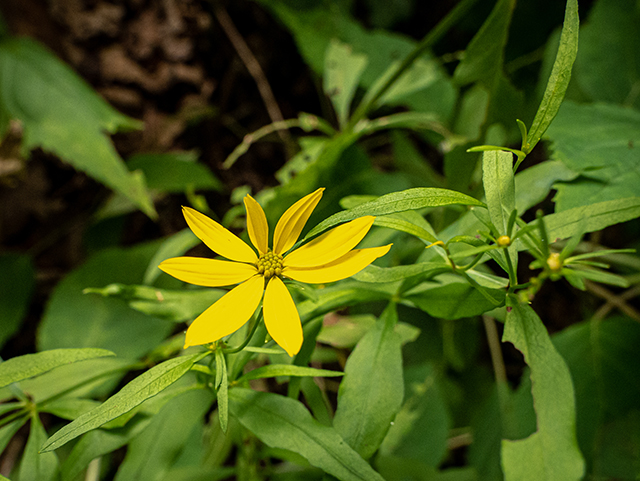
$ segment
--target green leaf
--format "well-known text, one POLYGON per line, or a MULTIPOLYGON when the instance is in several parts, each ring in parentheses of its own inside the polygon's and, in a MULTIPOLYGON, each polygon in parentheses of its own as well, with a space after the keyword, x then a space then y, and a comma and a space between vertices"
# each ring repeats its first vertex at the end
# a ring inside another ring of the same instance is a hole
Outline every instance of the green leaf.
POLYGON ((172 384, 189 371, 192 365, 210 353, 206 352, 171 359, 155 366, 130 382, 117 393, 106 401, 100 406, 84 414, 71 423, 65 426, 50 437, 42 448, 43 452, 55 450, 69 441, 108 422, 129 411, 148 399, 154 396, 172 384))
POLYGON ((281 376, 312 377, 330 377, 343 376, 344 373, 337 371, 326 370, 294 365, 280 364, 269 364, 252 370, 248 372, 235 381, 236 384, 255 379, 267 378, 281 376))
MULTIPOLYGON (((96 347, 107 349, 126 359, 135 359, 157 346, 173 329, 174 325, 156 317, 152 317, 131 309, 124 300, 83 294, 83 289, 93 286, 103 286, 111 283, 140 284, 150 258, 158 250, 158 241, 129 248, 111 248, 103 250, 92 256, 82 265, 71 272, 56 286, 48 301, 37 335, 38 350, 46 350, 59 348, 96 347)), ((164 285, 175 287, 181 283, 168 277, 163 278, 164 285)))
POLYGON ((512 153, 501 151, 487 151, 483 153, 483 183, 487 202, 487 206, 491 220, 501 235, 507 234, 507 226, 509 217, 511 213, 515 208, 515 189, 513 169, 513 157, 512 153))
POLYGON ((401 340, 394 328, 398 320, 395 303, 390 303, 387 307, 374 327, 359 342, 347 361, 345 368, 345 376, 340 385, 338 396, 338 404, 334 420, 334 427, 344 440, 365 459, 369 458, 377 451, 402 404, 404 389, 402 367, 401 340))
POLYGON ((46 412, 67 420, 73 420, 92 409, 97 407, 100 403, 90 399, 85 399, 74 397, 63 397, 65 398, 56 399, 51 402, 47 402, 39 407, 39 412, 46 412))
POLYGON ((29 354, 13 358, 0 363, 0 387, 6 386, 12 383, 40 375, 57 367, 85 360, 109 356, 114 356, 114 353, 103 349, 90 349, 59 349, 42 352, 35 354, 29 354))
POLYGON ((162 272, 158 267, 161 262, 169 258, 181 255, 197 245, 201 242, 188 227, 165 239, 152 257, 144 274, 143 284, 151 286, 162 272))
POLYGON ((543 479, 564 480, 568 481, 582 479, 584 472, 584 461, 577 444, 575 426, 575 407, 573 387, 571 376, 566 364, 553 345, 545 328, 540 319, 528 305, 521 304, 509 297, 507 314, 503 338, 503 342, 510 342, 522 352, 531 372, 532 390, 537 418, 537 431, 525 439, 517 440, 502 440, 502 465, 506 480, 537 481, 543 479))
POLYGON ((580 46, 574 67, 573 78, 581 94, 593 102, 605 102, 640 108, 640 97, 635 93, 640 79, 640 12, 634 0, 599 0, 593 4, 586 21, 580 29, 580 46))
POLYGON ((561 181, 573 181, 579 174, 571 170, 561 161, 555 160, 553 161, 547 161, 531 166, 515 175, 516 207, 520 215, 532 207, 543 201, 547 196, 556 182, 561 181))
MULTIPOLYGON (((618 275, 609 272, 591 268, 587 268, 581 269, 575 268, 571 270, 573 274, 592 281, 625 288, 629 288, 630 284, 628 280, 618 275)), ((564 276, 566 270, 566 268, 561 271, 564 276)))
POLYGON ((144 430, 129 443, 126 456, 115 477, 115 481, 135 480, 140 481, 151 481, 163 479, 174 464, 176 459, 187 443, 194 430, 202 421, 213 401, 213 394, 204 388, 186 392, 172 399, 154 416, 144 430))
POLYGON ((478 315, 493 309, 504 301, 505 293, 502 289, 491 288, 485 289, 495 302, 490 301, 478 290, 457 276, 440 275, 436 281, 423 283, 403 294, 403 298, 410 301, 433 317, 451 320, 478 315))
POLYGON ((333 428, 321 424, 313 418, 301 403, 290 398, 270 393, 253 391, 248 389, 235 388, 229 391, 230 411, 242 425, 256 435, 259 439, 270 447, 284 449, 298 453, 306 459, 310 464, 319 468, 343 481, 382 481, 382 477, 347 444, 333 428))
POLYGON ((5 342, 17 332, 29 306, 29 302, 33 289, 35 275, 30 256, 19 254, 8 253, 0 255, 0 289, 0 318, 2 322, 2 328, 0 332, 0 349, 5 342))
MULTIPOLYGON (((371 90, 380 77, 389 75, 389 66, 411 53, 417 44, 415 40, 403 35, 387 31, 366 29, 348 14, 345 8, 328 8, 324 5, 315 3, 291 5, 285 2, 261 1, 262 5, 271 10, 284 24, 292 34, 300 52, 306 63, 319 75, 323 72, 326 52, 330 42, 335 39, 350 45, 353 51, 367 56, 368 64, 360 79, 360 83, 363 88, 371 90)), ((386 102, 396 104, 407 105, 415 111, 434 112, 441 118, 446 118, 450 115, 455 104, 456 92, 443 67, 429 55, 425 54, 399 79, 399 85, 393 95, 386 98, 386 102), (420 91, 413 91, 417 87, 421 87, 420 91)))
POLYGON ((439 466, 447 451, 447 441, 452 423, 437 371, 431 364, 423 364, 406 368, 404 373, 405 383, 405 400, 380 448, 380 456, 397 456, 404 459, 411 459, 422 462, 433 467, 439 466))
POLYGON ((151 153, 137 154, 129 158, 127 162, 128 169, 132 171, 140 171, 144 174, 148 188, 163 192, 182 193, 189 189, 196 190, 208 190, 223 191, 223 185, 204 164, 197 162, 197 155, 193 152, 169 152, 167 153, 151 153))
POLYGON ((475 82, 480 82, 492 90, 496 80, 502 73, 504 58, 504 49, 507 42, 509 26, 515 4, 515 0, 499 0, 482 26, 473 38, 465 50, 464 57, 454 72, 454 81, 460 85, 465 85, 475 82))
POLYGON ((631 197, 621 199, 602 202, 575 208, 552 214, 543 217, 550 242, 571 237, 578 234, 602 230, 606 227, 640 217, 640 197, 631 197))
POLYGON ((391 130, 390 135, 392 142, 394 163, 398 170, 406 174, 414 186, 423 186, 444 187, 445 183, 443 177, 432 167, 430 163, 416 147, 404 132, 400 130, 391 130))
POLYGON ((55 453, 40 453, 39 448, 48 436, 37 414, 35 412, 31 417, 31 422, 29 436, 20 465, 20 472, 19 481, 51 481, 56 480, 59 466, 58 459, 55 453))
POLYGON ((314 318, 335 310, 341 308, 367 301, 379 300, 383 298, 391 297, 391 294, 384 295, 381 291, 377 291, 373 288, 369 286, 364 286, 354 283, 341 283, 341 285, 318 290, 318 301, 307 300, 297 304, 297 309, 303 323, 314 318))
POLYGON ((523 145, 523 150, 528 154, 540 140, 558 112, 571 78, 571 72, 578 50, 579 21, 577 0, 567 0, 564 21, 557 55, 540 105, 537 111, 527 137, 527 145, 523 145))
POLYGON ((83 472, 92 460, 100 457, 116 450, 128 444, 135 437, 145 429, 153 418, 147 417, 138 417, 128 422, 125 427, 106 430, 104 429, 97 429, 86 434, 74 445, 72 451, 64 461, 61 468, 61 478, 64 480, 73 480, 83 472))
MULTIPOLYGON (((20 389, 32 399, 34 403, 40 404, 60 395, 72 391, 75 397, 105 396, 114 389, 116 383, 127 371, 135 367, 137 363, 125 359, 114 357, 103 357, 60 366, 52 370, 33 378, 26 379, 20 382, 20 389)), ((0 388, 0 399, 14 398, 14 394, 7 388, 0 388)))
POLYGON ((193 319, 202 313, 207 308, 223 296, 227 292, 221 289, 190 289, 174 290, 162 289, 141 285, 111 284, 103 288, 84 288, 84 294, 99 294, 106 297, 120 298, 126 301, 130 307, 145 314, 175 322, 182 322, 193 319))
POLYGON ((226 434, 228 423, 228 389, 229 385, 226 362, 224 355, 221 349, 217 349, 215 352, 216 370, 215 375, 215 386, 217 394, 219 423, 222 432, 226 434))
POLYGON ((579 178, 573 181, 555 184, 558 192, 555 198, 557 211, 608 200, 640 195, 640 184, 637 180, 637 172, 640 167, 640 112, 634 110, 613 105, 599 104, 577 104, 566 101, 546 134, 551 139, 552 158, 562 161, 568 168, 580 174, 579 178))
MULTIPOLYGON (((364 315, 339 316, 329 324, 323 325, 316 341, 339 348, 352 348, 361 340, 364 335, 374 327, 377 321, 376 317, 370 314, 362 314, 364 315)), ((400 337, 402 345, 416 340, 420 333, 420 329, 410 324, 402 322, 398 322, 395 327, 395 331, 400 337)))
MULTIPOLYGON (((640 368, 640 351, 636 348, 640 342, 640 324, 630 319, 617 317, 606 321, 594 320, 572 325, 553 337, 554 344, 569 366, 575 389, 577 416, 577 434, 580 447, 591 467, 589 473, 596 477, 627 479, 633 479, 638 472, 632 466, 617 462, 614 470, 604 464, 608 449, 617 450, 618 460, 626 453, 633 455, 626 440, 623 435, 605 442, 603 438, 609 428, 608 424, 617 420, 626 421, 625 416, 631 413, 637 413, 640 408, 640 386, 637 382, 637 373, 640 368)), ((627 432, 637 432, 631 430, 627 424, 627 432)), ((636 450, 635 457, 638 461, 638 455, 636 450)))
POLYGON ((411 111, 409 112, 401 112, 370 120, 362 120, 356 124, 354 131, 362 135, 369 135, 379 131, 384 131, 396 128, 397 129, 403 128, 415 130, 430 130, 445 137, 450 142, 455 143, 460 140, 455 137, 447 130, 433 113, 427 113, 411 111))
POLYGON ((334 214, 313 228, 305 238, 310 238, 335 225, 367 215, 379 216, 429 207, 434 207, 450 205, 472 205, 483 206, 483 203, 467 195, 451 190, 436 188, 413 188, 398 192, 384 195, 372 201, 361 204, 351 209, 334 214))
POLYGON ((353 53, 351 46, 343 43, 335 39, 332 39, 327 49, 325 57, 324 68, 323 88, 325 93, 330 99, 334 107, 340 125, 343 126, 348 122, 350 108, 360 77, 367 64, 367 56, 353 53))
POLYGON ((144 176, 140 173, 130 173, 104 132, 113 133, 122 128, 138 128, 140 124, 117 112, 105 102, 82 80, 47 50, 34 41, 26 38, 11 38, 0 41, 0 108, 12 118, 21 121, 24 130, 23 149, 28 150, 40 147, 56 154, 75 167, 127 197, 146 214, 155 219, 157 214, 146 190, 144 176))
POLYGON ((13 437, 24 424, 28 421, 29 417, 28 416, 24 416, 17 419, 10 423, 0 427, 0 452, 4 452, 5 448, 13 437))
POLYGON ((420 262, 415 264, 390 267, 379 267, 374 265, 370 265, 352 277, 357 281, 371 283, 385 283, 401 281, 410 278, 426 274, 433 276, 440 273, 451 271, 452 267, 442 262, 420 262))
POLYGON ((425 229, 408 220, 405 218, 400 217, 403 213, 398 214, 391 214, 384 216, 377 217, 374 222, 374 224, 380 227, 384 227, 389 228, 410 234, 415 236, 430 243, 434 243, 437 242, 437 238, 425 229))

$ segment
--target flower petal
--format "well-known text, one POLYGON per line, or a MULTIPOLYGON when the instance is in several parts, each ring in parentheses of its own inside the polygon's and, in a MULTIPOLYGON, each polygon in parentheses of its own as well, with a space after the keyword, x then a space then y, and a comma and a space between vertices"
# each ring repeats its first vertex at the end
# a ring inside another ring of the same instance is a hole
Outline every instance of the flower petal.
POLYGON ((285 266, 283 270, 283 275, 300 282, 307 283, 325 283, 337 281, 352 276, 367 266, 377 258, 386 254, 389 250, 392 244, 385 246, 363 249, 352 250, 338 259, 330 263, 320 266, 304 268, 290 267, 285 266))
POLYGON ((216 341, 234 332, 244 325, 254 313, 260 302, 264 289, 264 280, 262 276, 256 275, 228 292, 200 315, 194 321, 189 327, 186 334, 185 347, 206 344, 216 341))
POLYGON ((183 206, 183 214, 190 228, 194 233, 201 240, 213 251, 229 259, 240 262, 255 263, 258 259, 254 251, 246 243, 222 226, 205 215, 191 208, 183 206))
POLYGON ((330 230, 326 233, 306 244, 300 247, 285 257, 284 262, 284 266, 301 267, 310 267, 322 265, 330 263, 347 253, 352 249, 362 240, 369 230, 376 218, 372 216, 364 216, 330 230))
POLYGON ((279 220, 274 231, 273 251, 277 254, 283 254, 293 246, 297 240, 305 224, 316 206, 321 199, 324 188, 319 188, 314 192, 304 197, 291 206, 282 216, 279 220))
POLYGON ((162 262, 158 267, 166 273, 182 281, 192 284, 209 287, 215 287, 232 285, 245 281, 257 273, 258 271, 255 265, 249 264, 204 258, 188 257, 183 257, 171 258, 162 262))
POLYGON ((291 356, 297 354, 302 346, 303 338, 303 333, 299 315, 294 302, 288 290, 280 278, 276 277, 272 277, 268 283, 265 292, 263 304, 263 309, 265 324, 268 331, 272 338, 291 356))
POLYGON ((268 249, 268 223, 264 212, 261 206, 250 196, 246 195, 244 199, 244 202, 247 214, 247 227, 249 236, 251 241, 261 255, 265 254, 268 249))

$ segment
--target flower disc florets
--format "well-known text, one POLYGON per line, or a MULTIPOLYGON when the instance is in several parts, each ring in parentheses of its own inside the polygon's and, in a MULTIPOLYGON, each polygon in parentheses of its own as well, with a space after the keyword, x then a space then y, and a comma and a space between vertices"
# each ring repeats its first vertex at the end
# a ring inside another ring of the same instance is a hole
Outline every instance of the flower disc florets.
POLYGON ((270 251, 265 254, 261 255, 257 262, 258 272, 263 275, 266 280, 270 279, 273 275, 279 276, 282 274, 283 264, 283 257, 270 251))

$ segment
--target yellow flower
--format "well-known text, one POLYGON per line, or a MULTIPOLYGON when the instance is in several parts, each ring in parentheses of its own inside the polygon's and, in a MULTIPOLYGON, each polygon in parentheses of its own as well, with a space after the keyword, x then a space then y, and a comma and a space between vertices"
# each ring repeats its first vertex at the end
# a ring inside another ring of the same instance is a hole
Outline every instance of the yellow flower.
POLYGON ((285 277, 304 283, 329 283, 352 276, 378 258, 387 253, 391 245, 362 249, 353 249, 366 235, 374 221, 374 216, 365 216, 334 228, 291 252, 287 253, 296 242, 305 224, 321 198, 324 189, 321 188, 299 200, 285 212, 276 225, 273 240, 273 249, 268 248, 268 225, 264 212, 258 203, 248 194, 244 199, 247 215, 247 226, 249 237, 258 254, 242 240, 213 220, 191 208, 183 207, 183 213, 191 230, 212 250, 231 261, 204 258, 182 257, 167 259, 158 266, 161 270, 185 282, 208 287, 226 286, 240 283, 197 317, 187 330, 185 347, 214 342, 236 331, 251 318, 263 297, 263 315, 266 327, 272 338, 291 356, 299 352, 303 339, 302 325, 295 304, 281 278, 285 277))

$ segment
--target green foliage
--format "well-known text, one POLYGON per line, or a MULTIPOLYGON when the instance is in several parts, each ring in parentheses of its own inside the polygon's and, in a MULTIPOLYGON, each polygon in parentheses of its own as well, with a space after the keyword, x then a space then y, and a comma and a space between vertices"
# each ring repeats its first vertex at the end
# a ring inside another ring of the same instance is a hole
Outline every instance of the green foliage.
POLYGON ((148 262, 158 247, 156 243, 126 249, 120 248, 106 249, 98 253, 60 282, 49 299, 38 335, 38 347, 42 350, 76 347, 99 347, 110 350, 125 358, 134 359, 146 353, 163 340, 172 328, 171 324, 159 318, 147 316, 130 309, 122 299, 100 297, 95 294, 83 294, 83 289, 89 287, 104 286, 112 283, 135 284, 140 283, 148 262), (83 335, 79 338, 77 332, 83 335))
POLYGON ((140 173, 130 173, 104 132, 113 133, 121 129, 139 128, 139 123, 117 112, 97 95, 93 90, 47 50, 32 40, 7 38, 0 42, 0 109, 3 115, 21 122, 24 130, 23 145, 25 152, 38 147, 56 154, 84 172, 130 199, 135 205, 148 215, 155 218, 157 214, 146 190, 144 176, 140 173))
POLYGON ((345 441, 365 459, 369 458, 377 451, 402 404, 403 389, 401 344, 399 335, 394 330, 397 320, 396 305, 390 302, 374 327, 358 342, 345 367, 345 378, 341 383, 338 395, 338 403, 333 424, 336 430, 345 441))
POLYGON ((264 393, 238 388, 230 391, 230 410, 240 423, 255 434, 266 444, 271 447, 290 450, 296 452, 308 460, 313 465, 342 480, 378 481, 382 479, 340 436, 336 430, 318 423, 300 403, 289 398, 269 393, 264 393))
POLYGON ((19 382, 28 378, 37 376, 60 366, 84 360, 115 355, 111 352, 103 349, 58 349, 30 355, 26 355, 10 359, 0 364, 0 388, 15 382, 19 382))
POLYGON ((559 113, 557 118, 547 134, 550 139, 554 158, 561 161, 580 176, 570 182, 559 184, 556 200, 558 211, 609 200, 640 195, 640 191, 635 172, 640 164, 640 157, 637 152, 640 141, 640 112, 615 105, 597 104, 582 105, 566 102, 559 113))
MULTIPOLYGON (((638 385, 640 317, 630 299, 638 293, 640 262, 635 254, 640 203, 638 184, 640 11, 632 0, 596 0, 579 26, 578 1, 568 0, 540 26, 534 25, 536 2, 461 0, 418 40, 392 30, 394 21, 424 9, 415 2, 298 2, 272 0, 259 2, 290 34, 318 88, 323 114, 305 112, 247 134, 223 164, 228 169, 255 143, 287 129, 287 159, 277 172, 245 172, 253 185, 275 185, 251 194, 263 207, 270 227, 298 199, 323 186, 325 195, 296 244, 321 243, 330 230, 364 216, 374 216, 372 229, 356 239, 357 249, 392 245, 390 252, 345 280, 307 285, 282 276, 299 315, 305 340, 293 358, 278 344, 277 326, 263 322, 262 306, 230 335, 183 352, 185 327, 226 294, 232 286, 186 287, 157 268, 162 261, 185 254, 202 242, 189 228, 159 240, 130 246, 90 247, 88 258, 54 286, 37 327, 37 353, 22 353, 0 363, 0 451, 30 425, 25 445, 9 475, 16 480, 75 480, 113 476, 115 480, 317 479, 405 481, 636 479, 639 475, 640 389, 638 385), (384 29, 366 29, 363 17, 384 29), (547 141, 548 157, 536 145, 547 141), (519 31, 526 19, 528 40, 519 31)), ((241 185, 225 200, 225 185, 189 151, 136 152, 124 164, 106 135, 141 125, 111 108, 73 72, 35 42, 5 35, 0 40, 0 131, 4 137, 17 120, 23 130, 23 154, 40 146, 114 190, 115 196, 91 213, 90 230, 129 225, 127 215, 137 208, 154 218, 155 208, 187 204, 204 211, 245 240, 243 198, 252 188, 241 185)), ((28 318, 40 261, 38 247, 25 254, 0 254, 0 344, 7 346, 28 318)), ((179 228, 170 215, 154 232, 179 228)), ((208 321, 213 326, 230 322, 228 311, 208 321)), ((241 119, 224 117, 225 125, 241 132, 241 119)))
POLYGON ((576 480, 581 479, 584 473, 584 461, 577 445, 575 430, 575 405, 571 375, 564 361, 553 346, 546 330, 538 317, 530 307, 509 299, 503 341, 512 342, 523 354, 531 370, 532 393, 535 403, 537 419, 537 431, 523 440, 503 440, 502 451, 502 464, 506 479, 536 480, 541 479, 557 479, 576 480))
POLYGON ((118 394, 112 397, 105 403, 79 417, 71 423, 67 425, 50 437, 42 447, 42 451, 52 451, 84 433, 101 426, 134 408, 146 400, 162 391, 175 382, 187 372, 193 364, 203 358, 206 354, 193 354, 166 361, 152 368, 126 385, 118 394))

